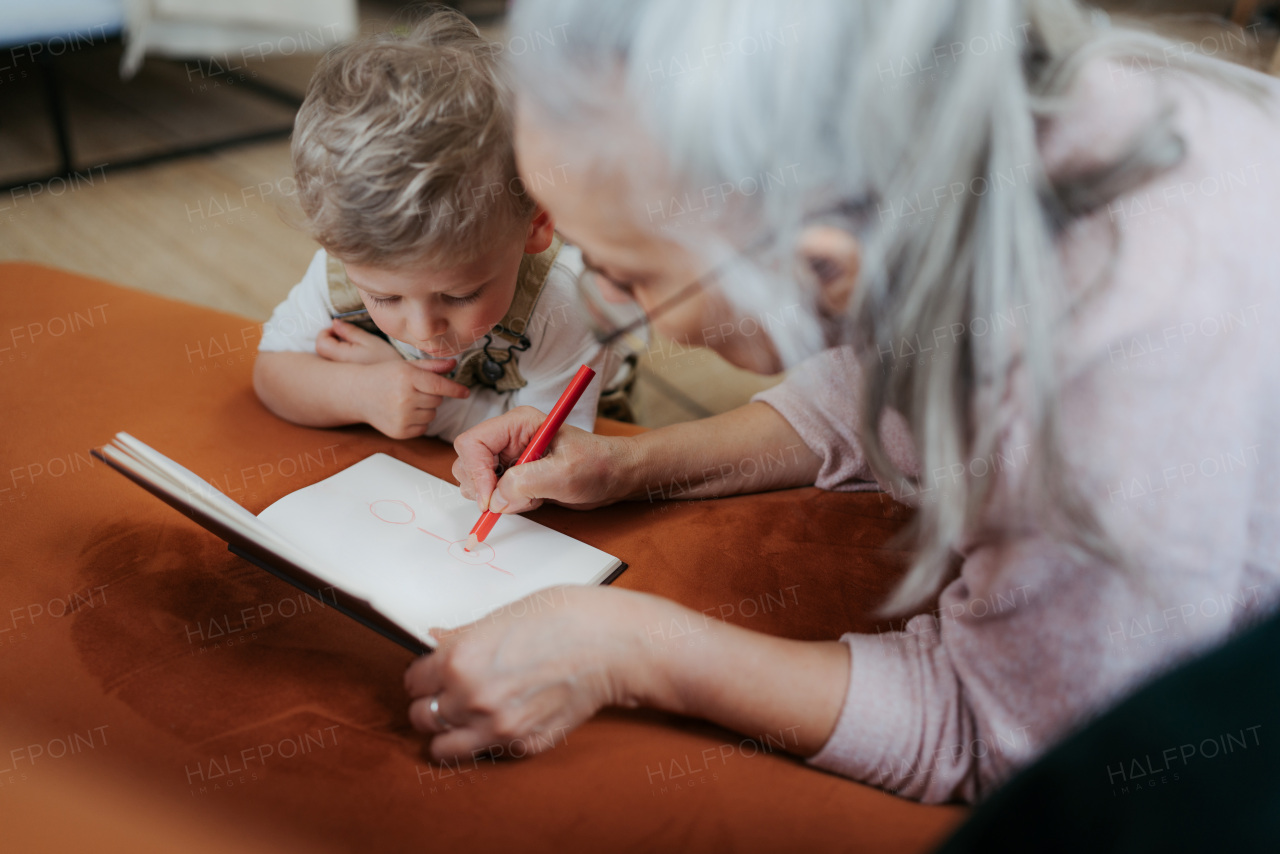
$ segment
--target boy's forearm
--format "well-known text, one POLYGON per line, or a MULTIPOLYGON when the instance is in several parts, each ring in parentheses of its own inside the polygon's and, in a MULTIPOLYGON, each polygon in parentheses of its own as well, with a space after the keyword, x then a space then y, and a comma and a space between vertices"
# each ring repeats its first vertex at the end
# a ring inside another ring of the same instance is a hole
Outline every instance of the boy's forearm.
POLYGON ((364 365, 329 361, 311 353, 289 352, 258 353, 254 371, 254 388, 259 398, 270 411, 284 419, 303 426, 316 427, 333 427, 361 423, 366 420, 361 408, 360 377, 364 365))
POLYGON ((794 428, 776 410, 764 403, 754 402, 714 417, 659 428, 626 440, 631 443, 631 470, 626 485, 628 499, 647 500, 704 498, 813 485, 820 469, 821 459, 808 448, 794 428))

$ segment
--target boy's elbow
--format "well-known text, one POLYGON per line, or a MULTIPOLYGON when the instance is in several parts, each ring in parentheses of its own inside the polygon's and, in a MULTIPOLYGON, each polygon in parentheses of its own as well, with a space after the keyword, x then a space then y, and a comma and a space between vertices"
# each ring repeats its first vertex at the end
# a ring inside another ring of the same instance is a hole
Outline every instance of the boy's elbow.
POLYGON ((252 374, 252 382, 254 390, 258 397, 262 399, 265 379, 264 358, 264 354, 259 353, 256 357, 254 362, 252 374))
POLYGON ((270 410, 276 412, 273 406, 274 396, 274 364, 277 354, 260 352, 256 356, 253 369, 252 380, 253 388, 258 399, 270 410))

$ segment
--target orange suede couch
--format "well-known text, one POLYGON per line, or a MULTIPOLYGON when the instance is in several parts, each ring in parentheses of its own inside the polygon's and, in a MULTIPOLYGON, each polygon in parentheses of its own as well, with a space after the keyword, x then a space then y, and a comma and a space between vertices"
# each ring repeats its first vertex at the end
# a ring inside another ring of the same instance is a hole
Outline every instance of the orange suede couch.
MULTIPOLYGON (((777 748, 778 734, 760 733, 755 742, 710 724, 645 710, 607 710, 534 759, 433 764, 407 720, 401 677, 412 656, 401 648, 226 551, 227 545, 88 455, 120 429, 130 432, 213 483, 253 512, 370 454, 382 451, 449 480, 453 449, 435 440, 392 441, 366 427, 326 430, 301 428, 272 417, 253 396, 250 373, 261 324, 37 265, 0 264, 0 458, 0 835, 13 850, 652 851, 925 851, 937 844, 964 815, 957 807, 925 807, 820 771, 777 748)), ((532 517, 628 562, 617 586, 656 593, 758 631, 805 639, 833 639, 846 630, 876 631, 873 609, 890 587, 903 557, 885 546, 906 512, 878 494, 834 494, 806 489, 709 501, 637 502, 585 513, 547 507, 532 517)))

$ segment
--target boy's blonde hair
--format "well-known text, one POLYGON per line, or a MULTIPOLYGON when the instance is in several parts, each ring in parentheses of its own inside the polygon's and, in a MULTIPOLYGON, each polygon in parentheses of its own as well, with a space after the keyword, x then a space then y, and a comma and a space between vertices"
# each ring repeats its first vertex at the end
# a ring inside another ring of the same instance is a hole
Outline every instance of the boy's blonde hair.
POLYGON ((331 50, 318 64, 295 122, 292 152, 299 202, 312 235, 329 253, 346 262, 392 269, 414 263, 453 267, 473 260, 496 239, 529 219, 535 206, 517 175, 514 156, 511 100, 499 69, 498 46, 485 40, 464 15, 440 6, 411 28, 402 27, 331 50))

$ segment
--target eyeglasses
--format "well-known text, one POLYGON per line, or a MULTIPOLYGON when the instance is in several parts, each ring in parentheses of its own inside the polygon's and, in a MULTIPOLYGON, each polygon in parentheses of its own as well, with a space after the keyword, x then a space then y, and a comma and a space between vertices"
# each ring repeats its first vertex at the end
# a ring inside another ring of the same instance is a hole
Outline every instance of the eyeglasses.
POLYGON ((632 289, 611 279, 597 268, 587 265, 577 277, 576 286, 579 297, 578 303, 584 314, 597 341, 603 346, 609 346, 629 337, 632 347, 642 349, 644 345, 637 334, 652 323, 655 319, 701 292, 718 275, 718 269, 698 278, 681 288, 648 311, 640 310, 640 316, 636 316, 637 303, 632 289), (606 285, 625 294, 632 300, 625 308, 603 296, 606 285))
MULTIPOLYGON (((602 285, 607 285, 625 294, 635 303, 633 288, 611 279, 599 269, 586 263, 575 283, 579 296, 579 303, 598 342, 603 346, 612 345, 625 338, 632 337, 631 346, 642 348, 645 344, 636 337, 636 333, 648 326, 660 316, 699 293, 724 276, 736 264, 751 258, 771 246, 777 237, 776 233, 770 232, 750 244, 737 255, 687 284, 649 310, 636 318, 634 308, 627 310, 604 298, 602 285)), ((805 217, 805 225, 834 219, 847 227, 864 221, 871 202, 865 199, 846 201, 805 217)))
POLYGON ((775 237, 771 234, 752 243, 733 258, 720 264, 682 287, 648 311, 644 311, 636 318, 634 309, 621 309, 604 298, 602 284, 628 295, 633 307, 636 303, 633 287, 613 280, 597 268, 584 262, 584 268, 575 281, 580 303, 598 343, 608 346, 630 336, 632 346, 643 348, 644 342, 635 337, 636 333, 673 308, 702 292, 726 274, 732 267, 770 245, 775 237))

